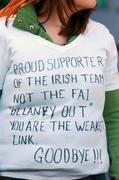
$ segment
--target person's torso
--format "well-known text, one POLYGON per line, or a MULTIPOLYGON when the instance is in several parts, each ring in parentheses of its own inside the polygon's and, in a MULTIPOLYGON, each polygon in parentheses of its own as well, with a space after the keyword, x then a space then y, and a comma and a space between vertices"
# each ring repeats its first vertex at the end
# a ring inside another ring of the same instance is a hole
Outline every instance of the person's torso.
POLYGON ((0 151, 0 170, 40 170, 41 176, 62 177, 68 176, 75 177, 83 176, 95 173, 106 172, 108 168, 108 157, 106 144, 105 125, 102 114, 104 105, 105 95, 105 68, 107 59, 106 48, 106 43, 102 42, 101 37, 101 33, 94 34, 91 32, 95 23, 91 20, 88 26, 89 30, 84 35, 80 35, 72 42, 64 46, 60 46, 46 40, 36 35, 16 29, 9 25, 8 32, 9 51, 10 53, 8 67, 3 86, 3 90, 0 103, 0 142, 1 146, 0 151))

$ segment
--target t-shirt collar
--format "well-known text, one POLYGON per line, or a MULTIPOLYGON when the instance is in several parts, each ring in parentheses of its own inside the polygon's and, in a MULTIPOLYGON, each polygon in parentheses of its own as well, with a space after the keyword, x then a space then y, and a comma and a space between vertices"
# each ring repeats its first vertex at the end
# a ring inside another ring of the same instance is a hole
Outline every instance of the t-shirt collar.
MULTIPOLYGON (((53 42, 52 40, 46 32, 45 32, 43 27, 39 25, 39 21, 34 7, 33 5, 27 5, 22 7, 21 7, 17 13, 15 19, 13 23, 13 27, 26 31, 30 32, 43 38, 51 42, 53 42)), ((70 36, 72 37, 68 38, 67 44, 73 41, 77 36, 70 36)))
POLYGON ((28 6, 25 6, 21 8, 20 9, 16 15, 15 19, 13 23, 13 26, 16 28, 26 31, 30 32, 36 35, 38 35, 46 39, 47 40, 52 41, 52 40, 47 34, 41 26, 39 26, 39 20, 38 20, 36 12, 34 6, 30 5, 26 5, 28 6))

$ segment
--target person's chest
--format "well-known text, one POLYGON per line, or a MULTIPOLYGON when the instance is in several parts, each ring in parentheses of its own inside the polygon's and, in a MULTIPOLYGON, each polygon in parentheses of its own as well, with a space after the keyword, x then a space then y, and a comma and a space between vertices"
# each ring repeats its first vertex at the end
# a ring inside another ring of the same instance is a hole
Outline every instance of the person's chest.
MULTIPOLYGON (((12 94, 27 94, 28 97, 34 96, 33 100, 33 104, 37 102, 37 95, 42 102, 48 100, 56 103, 56 99, 61 102, 65 100, 63 99, 70 101, 71 99, 78 100, 81 95, 84 101, 89 100, 89 90, 92 97, 95 93, 95 99, 98 93, 97 90, 100 90, 101 93, 97 102, 103 94, 104 86, 104 71, 107 58, 106 51, 102 46, 101 42, 95 43, 91 41, 91 38, 80 35, 72 42, 64 46, 57 45, 38 36, 28 32, 24 32, 20 30, 12 29, 9 36, 9 46, 10 52, 9 65, 9 69, 6 76, 4 87, 7 87, 9 83, 11 97, 15 96, 12 94), (52 96, 55 92, 55 97, 52 96), (19 81, 20 85, 17 85, 19 81)), ((13 100, 11 98, 10 102, 13 100)))

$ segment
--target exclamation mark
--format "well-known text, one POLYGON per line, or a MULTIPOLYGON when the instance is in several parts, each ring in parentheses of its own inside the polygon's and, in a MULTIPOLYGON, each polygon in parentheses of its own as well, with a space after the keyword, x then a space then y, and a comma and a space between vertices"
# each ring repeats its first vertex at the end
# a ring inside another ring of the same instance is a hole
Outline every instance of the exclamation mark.
POLYGON ((94 157, 94 165, 96 162, 96 154, 95 149, 93 149, 94 157))
POLYGON ((96 149, 97 157, 97 163, 99 163, 99 160, 98 162, 99 158, 99 151, 100 150, 96 149))
POLYGON ((102 165, 102 154, 101 149, 99 149, 100 155, 100 161, 102 165))
POLYGON ((101 149, 93 149, 94 157, 94 163, 98 163, 96 164, 101 163, 102 165, 102 154, 101 149))

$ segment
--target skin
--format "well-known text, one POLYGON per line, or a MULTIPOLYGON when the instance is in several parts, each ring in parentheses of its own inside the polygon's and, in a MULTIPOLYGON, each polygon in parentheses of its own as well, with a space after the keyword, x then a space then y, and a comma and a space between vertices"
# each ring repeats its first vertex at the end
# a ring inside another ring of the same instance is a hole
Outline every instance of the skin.
POLYGON ((90 8, 88 9, 93 8, 96 6, 96 0, 74 0, 74 1, 76 5, 79 9, 79 10, 83 9, 87 9, 90 8))
MULTIPOLYGON (((55 6, 52 13, 52 14, 48 21, 43 24, 43 25, 46 30, 48 35, 52 38, 53 42, 59 45, 63 45, 66 44, 67 40, 67 37, 65 37, 61 35, 59 35, 59 33, 62 27, 62 23, 61 23, 56 11, 55 6)), ((65 15, 66 19, 66 23, 67 22, 69 18, 72 14, 85 9, 91 9, 95 7, 96 5, 96 0, 74 0, 75 3, 77 8, 74 12, 70 12, 72 11, 68 10, 67 5, 65 0, 62 0, 63 4, 64 2, 65 11, 66 9, 68 13, 68 17, 66 16, 65 15)), ((39 17, 40 22, 44 22, 44 21, 46 17, 39 17)))

